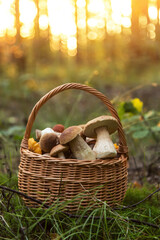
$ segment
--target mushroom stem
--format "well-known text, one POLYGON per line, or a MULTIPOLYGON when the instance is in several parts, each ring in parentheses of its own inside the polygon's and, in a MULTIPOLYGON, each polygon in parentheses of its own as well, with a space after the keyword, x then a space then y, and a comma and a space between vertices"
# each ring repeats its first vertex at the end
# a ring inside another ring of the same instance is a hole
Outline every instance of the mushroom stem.
POLYGON ((58 158, 63 159, 65 159, 65 156, 63 152, 59 152, 58 154, 58 158))
POLYGON ((97 155, 97 158, 114 157, 118 154, 117 153, 113 143, 107 130, 106 127, 99 127, 95 129, 95 131, 97 135, 97 140, 95 145, 93 149, 93 151, 95 151, 97 155))
POLYGON ((88 145, 80 135, 77 135, 76 139, 75 137, 70 143, 69 141, 70 148, 72 152, 77 159, 84 160, 95 160, 96 158, 96 154, 88 145))

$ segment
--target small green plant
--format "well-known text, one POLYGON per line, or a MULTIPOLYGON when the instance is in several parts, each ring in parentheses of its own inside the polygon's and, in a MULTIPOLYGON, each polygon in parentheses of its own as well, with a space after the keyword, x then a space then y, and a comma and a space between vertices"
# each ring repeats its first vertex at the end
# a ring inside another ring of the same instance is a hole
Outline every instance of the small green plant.
POLYGON ((136 98, 129 101, 123 102, 121 102, 118 109, 118 113, 122 122, 125 127, 124 128, 126 132, 126 134, 130 134, 130 137, 131 135, 133 139, 143 139, 148 137, 152 137, 155 141, 159 141, 159 136, 160 128, 159 121, 160 113, 153 110, 143 113, 143 103, 140 99, 136 98))

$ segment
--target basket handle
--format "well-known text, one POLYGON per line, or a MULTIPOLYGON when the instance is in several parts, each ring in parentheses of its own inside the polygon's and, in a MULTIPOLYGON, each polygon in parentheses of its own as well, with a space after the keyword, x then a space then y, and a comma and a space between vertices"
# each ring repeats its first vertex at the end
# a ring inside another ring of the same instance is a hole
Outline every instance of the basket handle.
POLYGON ((64 91, 64 90, 71 89, 78 89, 83 90, 94 95, 98 98, 106 105, 112 116, 116 118, 118 122, 118 126, 119 146, 119 153, 124 153, 122 154, 128 155, 128 149, 125 136, 124 133, 119 117, 116 111, 110 101, 105 95, 93 88, 89 86, 77 83, 68 83, 61 85, 53 89, 43 96, 35 105, 32 110, 28 119, 28 120, 24 137, 21 143, 21 147, 27 149, 28 149, 28 139, 29 139, 33 123, 39 110, 42 106, 45 103, 51 98, 57 94, 64 91))

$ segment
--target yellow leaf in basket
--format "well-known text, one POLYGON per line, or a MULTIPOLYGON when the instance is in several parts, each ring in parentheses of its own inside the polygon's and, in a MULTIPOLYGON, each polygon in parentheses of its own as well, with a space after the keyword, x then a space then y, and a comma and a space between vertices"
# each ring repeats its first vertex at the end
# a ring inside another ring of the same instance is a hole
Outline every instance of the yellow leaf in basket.
POLYGON ((33 138, 29 138, 28 143, 28 148, 29 150, 34 152, 37 153, 42 154, 42 153, 39 143, 34 140, 33 138))
POLYGON ((39 143, 38 143, 35 141, 32 146, 32 150, 35 151, 36 148, 39 147, 39 143))
POLYGON ((29 138, 28 141, 28 149, 31 150, 33 145, 35 141, 33 138, 29 138))
POLYGON ((40 146, 38 147, 33 151, 36 153, 42 154, 42 150, 41 150, 40 146))

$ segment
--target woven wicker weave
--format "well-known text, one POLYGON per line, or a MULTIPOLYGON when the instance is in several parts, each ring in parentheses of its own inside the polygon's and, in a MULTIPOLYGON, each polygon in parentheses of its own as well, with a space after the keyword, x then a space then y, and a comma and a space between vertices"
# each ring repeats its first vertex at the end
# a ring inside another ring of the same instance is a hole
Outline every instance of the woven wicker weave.
MULTIPOLYGON (((63 85, 62 85, 55 88, 49 92, 38 101, 34 107, 29 117, 24 137, 21 144, 21 161, 19 167, 18 185, 20 191, 49 205, 54 204, 55 201, 63 202, 62 201, 74 199, 73 203, 69 200, 66 209, 70 211, 76 211, 80 206, 85 207, 96 202, 107 201, 108 204, 112 206, 116 203, 121 202, 124 198, 127 186, 127 177, 128 173, 127 170, 128 150, 125 137, 120 120, 116 111, 107 97, 95 89, 85 85, 74 83, 68 83, 63 85), (45 155, 36 154, 28 150, 28 141, 35 118, 42 105, 52 97, 61 92, 70 89, 76 89, 83 90, 94 95, 104 103, 110 112, 112 116, 118 120, 119 127, 118 128, 119 144, 118 157, 110 159, 82 160, 74 159, 63 159, 55 158, 45 155), (82 194, 79 198, 75 196, 82 194)), ((30 207, 36 207, 33 201, 24 198, 26 205, 30 207)))

